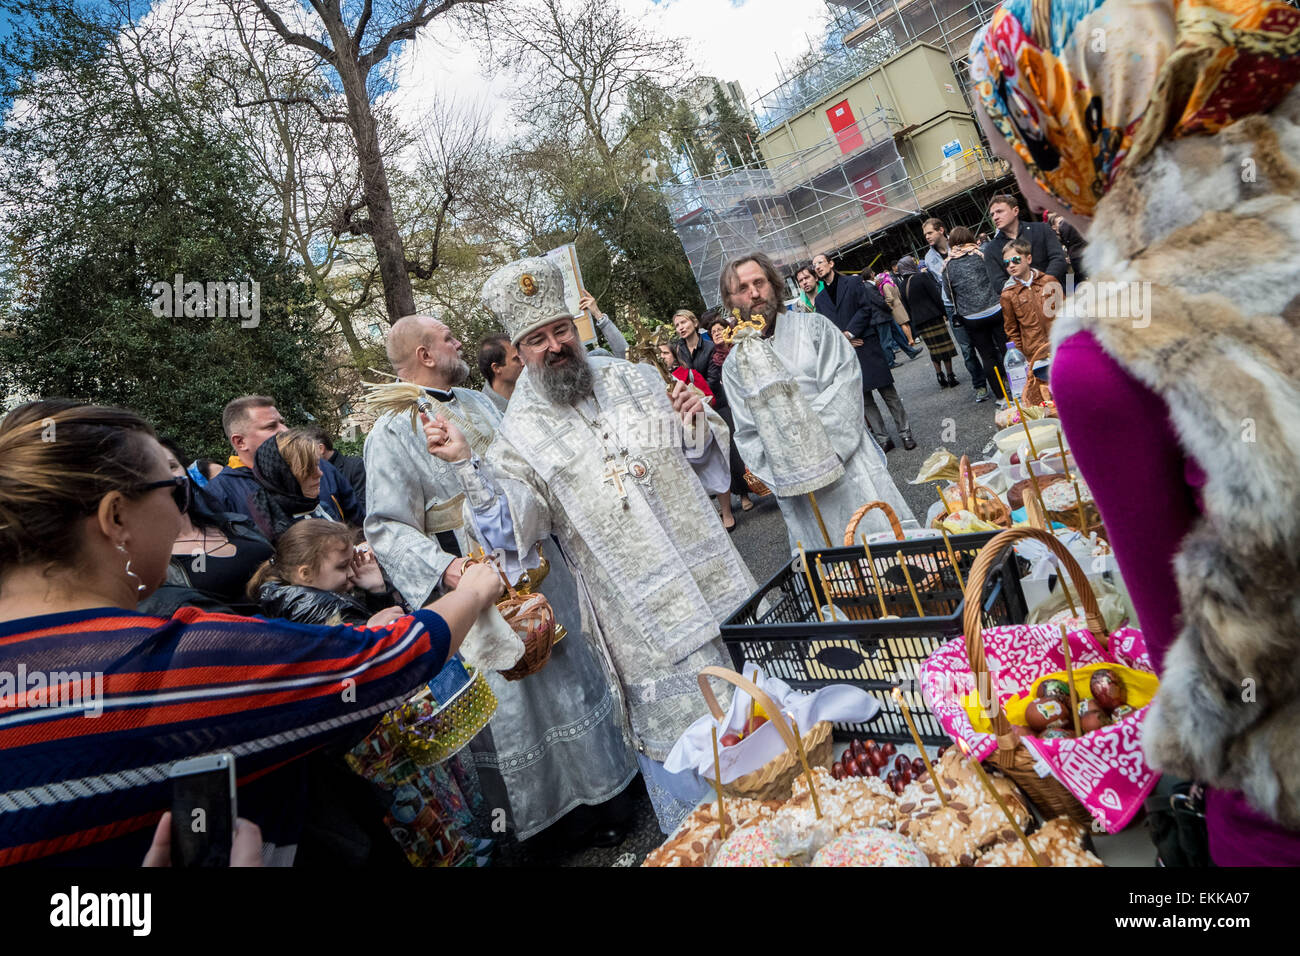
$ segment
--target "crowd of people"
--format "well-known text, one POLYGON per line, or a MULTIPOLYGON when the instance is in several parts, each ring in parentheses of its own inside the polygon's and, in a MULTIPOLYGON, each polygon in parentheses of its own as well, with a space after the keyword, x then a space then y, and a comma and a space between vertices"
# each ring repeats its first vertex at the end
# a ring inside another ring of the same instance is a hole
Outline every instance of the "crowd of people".
MULTIPOLYGON (((1028 222, 1013 195, 991 197, 992 236, 926 219, 924 257, 903 256, 887 271, 847 275, 825 254, 786 277, 762 251, 736 257, 720 271, 717 311, 678 311, 658 364, 627 362, 627 340, 587 292, 580 303, 609 347, 584 349, 559 270, 543 257, 509 262, 486 281, 481 301, 502 328, 476 350, 484 387, 471 390, 462 344, 445 324, 427 315, 402 316, 387 333, 388 360, 419 406, 385 410, 367 435, 363 460, 339 454, 320 428, 288 427, 271 396, 235 396, 220 419, 232 453, 226 465, 190 457, 132 411, 49 397, 16 407, 0 421, 0 674, 46 675, 0 707, 0 865, 165 863, 169 766, 202 753, 236 754, 241 822, 232 861, 303 865, 412 863, 414 830, 461 828, 471 862, 488 858, 500 810, 516 838, 614 846, 629 825, 633 780, 642 780, 663 832, 671 832, 708 792, 701 777, 665 770, 667 752, 702 711, 696 679, 703 666, 729 663, 719 626, 756 586, 729 533, 757 484, 776 495, 791 546, 817 543, 865 501, 888 501, 905 529, 917 523, 885 465, 893 443, 875 399, 883 400, 905 449, 917 446, 890 370, 927 350, 940 388, 956 388, 959 353, 978 403, 998 387, 1007 339, 1037 367, 1052 359, 1052 390, 1073 455, 1096 498, 1163 683, 1143 732, 1156 767, 1206 781, 1210 850, 1221 864, 1300 860, 1300 784, 1292 787, 1294 582, 1300 576, 1292 414, 1295 330, 1291 293, 1276 282, 1287 245, 1259 235, 1295 237, 1295 165, 1280 148, 1300 125, 1291 17, 1285 42, 1252 20, 1249 72, 1277 65, 1265 104, 1218 94, 1222 74, 1153 82, 1173 43, 1228 44, 1188 16, 1114 34, 1127 47, 1108 62, 1161 125, 1096 113, 1085 130, 1066 106, 1017 87, 1002 45, 977 41, 972 74, 985 131, 1047 216, 1028 222), (566 632, 544 668, 516 682, 485 673, 498 704, 493 720, 417 795, 387 792, 343 758, 422 688, 467 673, 461 650, 512 583, 537 577, 566 632), (1055 313, 1063 283, 1136 277, 1159 287, 1157 335, 1127 316, 1055 313), (1263 156, 1258 181, 1205 171, 1208 141, 1234 170, 1243 156, 1263 156), (1204 292, 1203 261, 1229 264, 1243 295, 1204 292), (1116 144, 1113 164, 1064 163, 1098 135, 1116 144), (1275 679, 1266 698, 1242 695, 1238 672, 1275 679), (1024 103, 1060 116, 1026 130, 1024 103)), ((1225 66, 1208 55, 1179 61, 1191 71, 1225 66)), ((1021 397, 1037 402, 1045 384, 1030 373, 1021 397)), ((859 532, 888 531, 885 517, 870 512, 859 532)), ((1067 43, 1080 12, 1052 28, 1067 43)), ((1102 3, 1107 17, 1137 15, 1102 3)))

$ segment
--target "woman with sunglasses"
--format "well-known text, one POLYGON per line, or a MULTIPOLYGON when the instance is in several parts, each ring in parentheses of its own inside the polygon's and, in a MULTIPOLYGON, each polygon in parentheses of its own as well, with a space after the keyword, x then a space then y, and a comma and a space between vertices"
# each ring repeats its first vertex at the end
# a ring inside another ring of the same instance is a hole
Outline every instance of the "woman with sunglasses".
POLYGON ((205 753, 236 752, 240 814, 261 826, 268 861, 290 863, 303 835, 303 756, 324 746, 351 744, 441 669, 476 619, 501 593, 500 577, 487 565, 470 567, 454 592, 384 628, 320 627, 182 609, 169 618, 141 614, 137 604, 163 582, 188 501, 188 484, 169 472, 166 454, 149 425, 130 411, 52 399, 19 406, 0 421, 0 674, 22 676, 25 687, 0 691, 0 806, 7 806, 0 829, 0 866, 31 862, 135 867, 145 855, 154 826, 171 800, 166 774, 175 761, 205 753))
MULTIPOLYGON (((171 549, 171 556, 164 583, 138 606, 141 612, 168 617, 184 605, 211 611, 247 614, 261 613, 258 605, 249 599, 246 590, 248 582, 261 564, 272 556, 272 547, 251 519, 241 514, 223 512, 215 499, 193 481, 191 476, 187 486, 190 497, 187 509, 183 511, 181 530, 171 549)), ((174 442, 164 438, 160 442, 166 450, 168 470, 178 478, 189 474, 181 463, 189 459, 174 442)))

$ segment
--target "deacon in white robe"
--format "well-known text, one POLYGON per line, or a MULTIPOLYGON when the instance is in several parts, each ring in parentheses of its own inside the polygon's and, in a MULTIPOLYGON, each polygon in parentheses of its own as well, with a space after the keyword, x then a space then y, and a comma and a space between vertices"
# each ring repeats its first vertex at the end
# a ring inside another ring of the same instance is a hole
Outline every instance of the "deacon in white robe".
MULTIPOLYGON (((599 805, 619 794, 639 771, 626 739, 617 698, 611 691, 599 653, 582 627, 577 587, 550 539, 538 539, 552 570, 540 587, 568 632, 540 671, 519 681, 507 681, 497 672, 484 673, 499 702, 486 738, 470 746, 488 803, 507 807, 516 837, 521 841, 537 834, 580 804, 599 805)), ((383 414, 369 434, 365 446, 368 500, 366 536, 383 568, 410 606, 423 606, 436 591, 449 589, 448 570, 458 578, 459 555, 469 555, 479 543, 465 526, 462 506, 464 495, 450 465, 429 455, 425 436, 409 414, 383 414)), ((460 379, 458 345, 441 322, 419 316, 401 319, 390 332, 390 357, 404 379, 423 385, 435 407, 462 426, 476 448, 486 451, 502 418, 482 393, 458 387, 436 388, 460 379), (414 350, 393 342, 413 330, 420 345, 414 350)))
POLYGON ((544 259, 527 259, 502 268, 485 285, 484 302, 505 325, 526 364, 492 448, 483 456, 471 455, 454 423, 442 416, 425 425, 431 451, 454 464, 467 495, 467 512, 482 538, 513 562, 528 563, 536 541, 553 534, 578 584, 585 625, 603 649, 662 829, 669 833, 706 793, 698 778, 674 779, 661 765, 677 739, 706 709, 696 678, 703 666, 731 664, 718 633, 722 621, 756 589, 753 579, 708 499, 729 486, 727 425, 681 385, 672 400, 654 368, 582 352, 557 269, 544 259))
MULTIPOLYGON (((814 494, 831 547, 841 547, 848 522, 861 505, 880 499, 894 510, 904 528, 918 524, 888 471, 885 456, 865 426, 861 368, 848 339, 830 320, 817 313, 780 312, 779 278, 770 259, 760 254, 735 261, 723 270, 720 280, 727 305, 768 324, 764 334, 752 329, 739 332, 722 368, 722 382, 732 410, 739 453, 751 471, 773 490, 785 520, 791 549, 798 541, 807 549, 828 546, 809 496, 814 494)), ((878 509, 868 512, 858 526, 857 535, 891 530, 887 519, 878 509)))

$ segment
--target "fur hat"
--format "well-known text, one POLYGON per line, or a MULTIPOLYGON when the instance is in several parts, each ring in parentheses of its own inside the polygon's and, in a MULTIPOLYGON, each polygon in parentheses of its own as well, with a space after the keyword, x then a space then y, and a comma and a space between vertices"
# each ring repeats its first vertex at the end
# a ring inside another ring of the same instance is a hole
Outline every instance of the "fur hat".
POLYGON ((563 278, 558 268, 546 258, 533 257, 512 262, 493 273, 485 283, 481 295, 482 303, 497 319, 516 346, 523 337, 539 328, 559 319, 574 318, 566 302, 563 278))

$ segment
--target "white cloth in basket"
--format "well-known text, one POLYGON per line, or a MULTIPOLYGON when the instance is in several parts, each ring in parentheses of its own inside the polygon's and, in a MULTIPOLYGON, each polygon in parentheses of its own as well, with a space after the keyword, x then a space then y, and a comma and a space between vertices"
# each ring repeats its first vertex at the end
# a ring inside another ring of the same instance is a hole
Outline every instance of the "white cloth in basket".
MULTIPOLYGON (((808 694, 793 689, 780 679, 765 677, 761 668, 757 668, 759 676, 755 682, 783 711, 792 714, 804 735, 819 721, 838 723, 862 723, 873 719, 881 708, 880 702, 864 690, 845 684, 830 685, 808 694)), ((730 710, 719 723, 709 713, 693 722, 672 748, 664 764, 665 769, 671 772, 692 771, 713 780, 713 754, 711 729, 717 727, 719 740, 728 733, 739 733, 750 710, 751 697, 738 687, 734 692, 730 710)), ((770 720, 735 746, 718 748, 722 782, 728 783, 763 767, 787 749, 781 734, 770 720)), ((749 678, 757 667, 747 664, 742 672, 749 678)))

